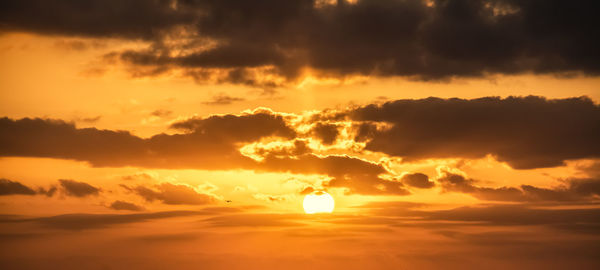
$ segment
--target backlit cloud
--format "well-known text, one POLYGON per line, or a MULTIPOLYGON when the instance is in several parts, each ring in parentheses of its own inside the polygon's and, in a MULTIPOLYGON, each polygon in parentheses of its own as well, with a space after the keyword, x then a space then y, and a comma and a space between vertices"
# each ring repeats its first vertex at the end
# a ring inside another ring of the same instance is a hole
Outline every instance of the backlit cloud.
POLYGON ((111 55, 128 66, 135 75, 151 76, 179 70, 198 81, 226 82, 268 88, 296 81, 308 73, 323 77, 340 77, 358 75, 387 76, 406 76, 423 80, 436 80, 457 77, 477 77, 492 74, 543 73, 580 73, 596 76, 600 70, 595 50, 600 44, 593 38, 596 4, 592 1, 576 1, 542 0, 528 1, 496 0, 478 1, 470 0, 430 1, 414 0, 340 1, 330 4, 320 1, 305 0, 223 1, 206 0, 194 1, 173 0, 161 1, 96 1, 83 5, 68 1, 10 0, 1 4, 0 23, 4 31, 24 31, 42 34, 147 41, 146 49, 115 50, 111 55))
POLYGON ((410 160, 433 158, 482 158, 489 154, 517 169, 526 169, 559 166, 566 160, 600 157, 600 146, 597 142, 600 132, 598 125, 600 121, 600 106, 586 97, 549 100, 544 98, 531 96, 502 98, 493 97, 474 99, 447 99, 431 98, 416 100, 398 100, 379 105, 368 105, 348 112, 349 118, 363 123, 356 137, 356 141, 367 141, 365 149, 380 152, 410 160), (387 124, 386 128, 377 128, 376 124, 387 124))
MULTIPOLYGON (((213 170, 243 169, 261 172, 281 172, 322 175, 324 187, 346 188, 348 193, 409 195, 409 188, 430 188, 434 185, 423 174, 400 175, 382 161, 365 159, 365 151, 402 158, 399 162, 436 158, 478 159, 490 155, 516 169, 525 169, 562 166, 568 160, 600 157, 600 145, 596 143, 600 133, 597 124, 600 120, 600 107, 587 98, 547 99, 531 96, 525 97, 462 99, 441 99, 401 100, 336 111, 325 111, 321 114, 284 114, 261 109, 240 114, 218 115, 190 118, 174 122, 170 127, 183 133, 153 135, 149 138, 142 138, 125 131, 100 130, 93 128, 77 129, 75 125, 58 120, 34 119, 0 119, 0 156, 48 157, 81 160, 100 167, 117 167, 134 166, 152 168, 183 168, 213 170)), ((488 190, 472 194, 490 199, 495 194, 504 199, 511 196, 520 197, 524 193, 544 197, 547 192, 524 184, 520 189, 488 190)), ((448 189, 467 191, 473 186, 467 182, 448 189)), ((594 182, 580 182, 581 189, 594 188, 594 182)), ((156 197, 149 189, 150 198, 167 201, 172 200, 156 197)))

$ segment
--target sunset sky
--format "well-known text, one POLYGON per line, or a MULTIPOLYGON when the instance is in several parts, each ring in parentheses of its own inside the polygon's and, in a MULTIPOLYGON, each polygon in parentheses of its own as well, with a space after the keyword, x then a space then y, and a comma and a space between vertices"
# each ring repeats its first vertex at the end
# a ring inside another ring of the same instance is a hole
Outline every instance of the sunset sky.
POLYGON ((0 269, 600 269, 600 51, 598 1, 528 0, 2 0, 0 8, 0 269), (307 214, 304 198, 328 192, 336 203, 332 213, 307 214))

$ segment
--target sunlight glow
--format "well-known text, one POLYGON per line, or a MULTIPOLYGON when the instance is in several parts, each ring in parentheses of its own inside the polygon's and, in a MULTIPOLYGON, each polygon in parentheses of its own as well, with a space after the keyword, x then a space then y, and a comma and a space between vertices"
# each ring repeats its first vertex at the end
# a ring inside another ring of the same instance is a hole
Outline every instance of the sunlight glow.
POLYGON ((333 197, 329 194, 323 191, 317 191, 313 193, 306 195, 303 202, 303 206, 305 213, 309 214, 322 213, 332 213, 334 209, 334 201, 333 197))

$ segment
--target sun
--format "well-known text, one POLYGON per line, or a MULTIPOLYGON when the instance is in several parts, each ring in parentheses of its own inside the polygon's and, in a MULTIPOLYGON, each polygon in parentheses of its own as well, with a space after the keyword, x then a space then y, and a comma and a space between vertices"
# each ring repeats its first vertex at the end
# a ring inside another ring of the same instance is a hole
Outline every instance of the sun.
POLYGON ((332 213, 334 209, 334 201, 333 197, 329 194, 323 191, 317 191, 310 194, 306 195, 303 202, 303 206, 305 213, 309 214, 322 213, 332 213))

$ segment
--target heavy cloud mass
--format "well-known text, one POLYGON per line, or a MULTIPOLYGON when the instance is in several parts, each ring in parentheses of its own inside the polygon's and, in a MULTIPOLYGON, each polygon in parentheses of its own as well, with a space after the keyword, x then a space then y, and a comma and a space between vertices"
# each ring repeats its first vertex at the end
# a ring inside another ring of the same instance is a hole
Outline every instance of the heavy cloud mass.
MULTIPOLYGON (((152 168, 221 170, 242 169, 260 172, 285 172, 299 174, 317 174, 327 176, 324 186, 347 188, 349 193, 409 195, 408 187, 426 189, 436 186, 425 174, 417 173, 398 175, 382 163, 353 156, 353 152, 366 150, 402 158, 402 162, 436 158, 478 159, 490 155, 516 169, 528 169, 561 166, 568 160, 600 158, 600 107, 587 98, 548 99, 531 96, 502 98, 491 97, 468 100, 430 98, 418 100, 400 100, 339 111, 329 111, 305 117, 262 110, 235 115, 217 115, 204 118, 195 117, 173 123, 170 127, 184 133, 154 135, 149 138, 142 138, 125 131, 100 130, 93 128, 78 129, 72 124, 57 120, 0 118, 0 156, 45 157, 80 160, 99 167, 119 167, 134 166, 152 168), (355 131, 343 130, 350 136, 344 143, 354 143, 350 152, 322 154, 309 146, 307 136, 321 142, 323 146, 342 147, 336 144, 342 125, 339 121, 343 121, 355 131), (299 131, 298 122, 302 117, 301 123, 309 124, 308 131, 299 131), (260 145, 264 140, 274 141, 276 146, 260 145)), ((525 186, 500 190, 478 189, 467 181, 455 184, 451 177, 441 182, 447 190, 470 193, 480 198, 493 200, 492 195, 502 193, 501 200, 513 193, 515 200, 531 200, 523 197, 533 198, 563 195, 525 186)), ((141 187, 130 188, 149 201, 158 200, 170 204, 195 204, 205 200, 175 201, 169 193, 183 191, 183 187, 172 187, 163 185, 157 190, 141 187)), ((60 179, 61 190, 68 195, 81 197, 98 194, 99 189, 87 184, 60 179)), ((597 182, 580 180, 571 184, 561 201, 576 193, 580 195, 596 188, 597 182)), ((27 193, 30 188, 17 187, 14 183, 5 182, 7 192, 27 193)), ((40 194, 50 194, 51 188, 47 192, 40 189, 40 194)))
POLYGON ((431 158, 480 158, 489 154, 517 169, 525 169, 560 166, 565 160, 600 157, 600 107, 588 98, 576 98, 549 100, 539 97, 511 97, 503 99, 492 97, 468 100, 431 98, 416 100, 400 100, 386 103, 382 105, 370 105, 358 108, 347 113, 350 119, 362 123, 355 139, 359 141, 366 141, 366 150, 381 152, 409 160, 415 160, 431 158), (376 128, 376 124, 388 124, 388 128, 376 128))
MULTIPOLYGON (((382 165, 345 155, 317 156, 309 152, 304 144, 297 142, 296 147, 305 147, 299 151, 292 152, 298 156, 278 155, 268 152, 262 161, 258 161, 241 153, 240 149, 244 144, 254 142, 266 138, 293 139, 298 135, 281 115, 263 112, 256 112, 251 114, 214 116, 203 118, 193 118, 175 123, 170 127, 186 132, 172 135, 160 134, 144 140, 125 131, 100 130, 93 128, 78 129, 72 124, 57 120, 31 119, 12 120, 7 118, 0 119, 0 156, 47 157, 79 160, 89 162, 92 166, 107 167, 117 167, 134 166, 156 168, 181 169, 181 168, 215 170, 244 169, 266 172, 286 172, 302 174, 321 174, 332 178, 329 184, 333 186, 350 188, 351 192, 369 194, 390 191, 401 194, 407 194, 401 183, 382 179, 378 175, 390 173, 382 165), (376 188, 383 185, 384 189, 376 188)), ((169 195, 183 191, 183 188, 163 185, 158 192, 141 186, 132 190, 149 201, 159 200, 169 204, 193 204, 204 203, 205 199, 193 199, 181 202, 169 195)), ((81 194, 73 190, 72 195, 81 194)))
POLYGON ((0 0, 0 252, 0 269, 178 269, 299 269, 361 270, 366 269, 600 269, 600 75, 599 0, 24 0, 0 0))
POLYGON ((308 68, 314 76, 372 75, 377 76, 406 76, 423 80, 485 76, 489 74, 548 73, 580 73, 596 76, 600 70, 600 64, 596 51, 600 44, 595 36, 598 19, 595 13, 599 6, 597 1, 524 0, 441 0, 435 1, 413 0, 377 0, 339 1, 329 4, 325 1, 299 0, 278 1, 274 0, 245 1, 241 0, 93 1, 69 1, 8 0, 0 4, 0 26, 5 31, 24 31, 44 34, 92 37, 114 37, 130 40, 146 40, 150 44, 147 49, 133 49, 114 52, 110 55, 131 66, 137 75, 154 75, 177 69, 199 81, 212 80, 263 87, 271 87, 298 80, 308 68), (280 79, 269 79, 265 75, 280 79))
POLYGON ((117 37, 131 39, 154 39, 162 31, 178 25, 188 24, 194 21, 191 12, 173 9, 170 5, 175 1, 143 0, 109 1, 96 0, 90 1, 65 0, 51 1, 38 0, 16 1, 2 1, 0 5, 1 29, 7 31, 13 30, 28 31, 43 34, 94 37, 117 37))
POLYGON ((288 127, 280 116, 261 113, 241 116, 216 116, 203 119, 191 119, 173 124, 174 128, 183 130, 189 133, 172 135, 162 134, 156 135, 148 139, 143 139, 124 131, 99 130, 94 128, 77 129, 73 124, 58 120, 29 119, 13 120, 6 118, 0 119, 0 138, 1 152, 3 156, 31 156, 61 158, 87 161, 96 166, 115 166, 134 165, 148 167, 179 168, 189 168, 196 167, 211 168, 228 167, 226 161, 242 164, 247 160, 238 152, 237 144, 257 140, 263 137, 276 136, 294 137, 293 131, 288 127), (215 160, 214 156, 222 158, 215 160))

